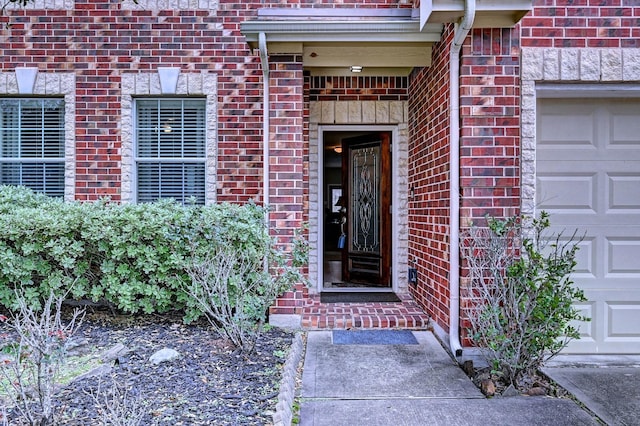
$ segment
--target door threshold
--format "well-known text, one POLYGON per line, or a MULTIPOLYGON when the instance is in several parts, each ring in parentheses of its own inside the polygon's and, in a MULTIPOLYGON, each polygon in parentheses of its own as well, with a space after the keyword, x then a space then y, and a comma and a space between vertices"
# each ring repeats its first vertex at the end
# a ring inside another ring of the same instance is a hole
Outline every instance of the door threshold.
POLYGON ((395 293, 392 288, 368 287, 323 287, 319 292, 326 292, 339 293, 337 292, 352 293, 358 292, 367 293, 371 293, 375 292, 384 293, 395 293))

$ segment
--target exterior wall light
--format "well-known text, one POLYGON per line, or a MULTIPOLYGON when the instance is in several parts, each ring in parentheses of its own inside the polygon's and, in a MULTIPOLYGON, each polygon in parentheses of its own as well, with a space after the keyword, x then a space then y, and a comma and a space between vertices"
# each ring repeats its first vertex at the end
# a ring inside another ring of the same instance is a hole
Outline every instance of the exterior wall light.
POLYGON ((362 72, 363 68, 362 66, 353 65, 350 67, 350 71, 353 73, 358 73, 362 72))

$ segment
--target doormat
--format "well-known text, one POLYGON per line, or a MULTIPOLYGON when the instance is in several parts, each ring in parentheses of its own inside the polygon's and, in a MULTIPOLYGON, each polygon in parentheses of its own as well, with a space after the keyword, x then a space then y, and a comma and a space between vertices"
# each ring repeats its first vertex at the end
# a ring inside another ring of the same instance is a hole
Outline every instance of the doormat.
POLYGON ((369 284, 365 284, 346 282, 334 282, 330 284, 332 287, 347 288, 359 288, 370 287, 370 285, 369 284))
POLYGON ((321 303, 395 303, 400 302, 400 300, 395 293, 389 292, 321 292, 321 303))
POLYGON ((408 330, 348 330, 333 330, 333 344, 338 345, 417 345, 419 344, 412 332, 408 330))

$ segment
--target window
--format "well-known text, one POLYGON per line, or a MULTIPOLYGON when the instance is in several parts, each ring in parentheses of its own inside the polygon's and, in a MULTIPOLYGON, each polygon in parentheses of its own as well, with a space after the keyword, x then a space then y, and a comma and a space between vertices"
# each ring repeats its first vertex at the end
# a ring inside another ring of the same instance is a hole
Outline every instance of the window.
POLYGON ((63 99, 51 98, 5 98, 0 101, 0 183, 8 185, 21 185, 54 197, 63 197, 65 186, 65 104, 63 99))
POLYGON ((137 202, 152 202, 162 198, 172 198, 181 203, 189 203, 192 196, 197 204, 205 204, 206 174, 206 99, 140 99, 136 100, 136 148, 137 202))

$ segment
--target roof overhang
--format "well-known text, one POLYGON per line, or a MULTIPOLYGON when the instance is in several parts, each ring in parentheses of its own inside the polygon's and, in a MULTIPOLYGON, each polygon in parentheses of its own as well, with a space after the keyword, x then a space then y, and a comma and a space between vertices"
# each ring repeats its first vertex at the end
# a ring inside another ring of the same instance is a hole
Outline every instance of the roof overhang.
POLYGON ((440 41, 443 28, 443 23, 427 24, 420 31, 420 21, 416 11, 409 9, 314 9, 271 8, 259 10, 257 19, 246 21, 241 24, 241 31, 252 49, 257 49, 259 34, 265 33, 269 55, 284 55, 289 54, 302 55, 304 68, 314 75, 351 75, 350 66, 355 65, 363 67, 360 75, 407 75, 415 67, 429 66, 431 62, 431 50, 433 43, 440 41))
MULTIPOLYGON (((400 8, 377 9, 371 8, 259 8, 257 17, 241 23, 240 29, 252 49, 258 49, 259 34, 264 33, 269 55, 302 55, 304 68, 314 75, 352 75, 350 68, 353 64, 362 67, 361 75, 408 75, 413 68, 431 66, 431 52, 433 44, 440 41, 445 23, 457 22, 464 16, 465 0, 421 0, 420 9, 400 8)), ((532 9, 532 0, 476 0, 476 12, 473 28, 496 28, 513 26, 532 9)))
MULTIPOLYGON (((532 0, 476 0, 476 11, 473 26, 475 28, 499 28, 512 27, 520 21, 532 8, 532 0)), ((420 5, 420 18, 421 26, 436 23, 457 22, 463 17, 465 8, 465 0, 421 0, 420 5)))

